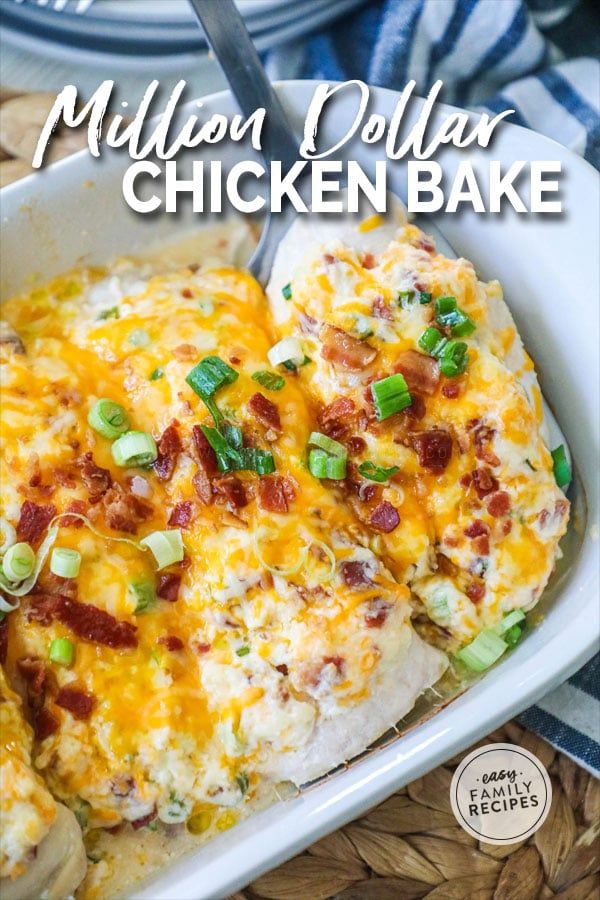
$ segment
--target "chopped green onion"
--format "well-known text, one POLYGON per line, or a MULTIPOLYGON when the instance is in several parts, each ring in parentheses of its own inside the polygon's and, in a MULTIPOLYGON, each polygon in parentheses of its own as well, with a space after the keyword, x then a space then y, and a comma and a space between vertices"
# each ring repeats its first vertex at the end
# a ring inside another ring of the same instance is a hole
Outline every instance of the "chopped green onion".
POLYGON ((292 297, 292 292, 291 283, 287 283, 282 289, 282 294, 285 300, 289 301, 292 297))
POLYGON ((67 548, 55 548, 52 553, 50 564, 50 571, 57 576, 65 578, 75 578, 79 573, 81 562, 81 555, 78 551, 67 548))
POLYGON ((2 570, 5 577, 11 582, 18 582, 22 581, 30 576, 34 570, 36 559, 36 555, 30 544, 23 542, 19 542, 10 546, 7 550, 2 561, 2 570))
POLYGON ((150 374, 149 379, 150 381, 154 381, 158 380, 164 376, 164 370, 160 367, 158 367, 150 374))
POLYGON ((312 449, 309 454, 308 461, 309 472, 318 478, 327 478, 335 480, 340 480, 346 477, 346 466, 347 462, 346 458, 329 455, 324 449, 312 449))
POLYGON ((285 378, 277 374, 264 370, 255 372, 251 378, 268 390, 275 391, 279 391, 283 389, 285 385, 285 378))
POLYGON ((249 780, 248 776, 245 772, 241 772, 236 775, 235 779, 238 786, 243 796, 247 793, 249 785, 249 780))
POLYGON ((465 372, 468 361, 468 347, 466 343, 453 340, 446 342, 439 357, 440 372, 447 377, 454 377, 465 372))
POLYGON ((238 426, 226 423, 222 426, 222 432, 229 445, 236 450, 240 450, 243 446, 243 436, 242 429, 238 426))
POLYGON ((297 338, 293 337, 286 337, 281 340, 272 347, 267 354, 269 361, 272 366, 276 366, 282 364, 289 368, 291 365, 293 371, 298 366, 303 365, 305 360, 305 354, 297 338))
POLYGON ((550 452, 553 462, 553 470, 555 479, 558 487, 562 489, 568 486, 572 478, 572 472, 566 454, 565 446, 562 444, 550 452))
POLYGON ((217 428, 201 425, 201 429, 215 453, 217 457, 218 469, 223 472, 227 472, 233 469, 241 467, 242 459, 240 453, 233 447, 228 442, 221 432, 217 428))
POLYGON ((4 517, 0 517, 0 535, 1 539, 0 550, 0 554, 4 553, 12 545, 16 542, 16 530, 12 524, 4 517))
POLYGON ((246 470, 253 471, 260 475, 265 475, 273 473, 276 469, 275 461, 272 452, 253 448, 242 448, 240 452, 241 460, 241 464, 235 467, 239 470, 246 470))
POLYGON ((471 669, 475 671, 483 671, 491 666, 503 655, 507 648, 507 643, 493 631, 489 629, 485 629, 470 643, 457 652, 457 657, 466 665, 471 669))
POLYGON ((369 460, 362 463, 358 466, 358 470, 359 474, 368 479, 375 482, 382 483, 386 482, 390 477, 400 471, 399 466, 393 466, 388 468, 379 466, 369 460))
POLYGON ((404 409, 412 403, 412 398, 408 390, 407 384, 403 375, 398 373, 372 383, 371 390, 378 420, 383 420, 404 409))
MULTIPOLYGON (((57 537, 58 531, 58 527, 53 527, 56 517, 50 522, 47 533, 38 550, 35 565, 33 570, 29 576, 17 586, 6 577, 2 568, 0 572, 0 587, 1 591, 17 598, 24 596, 30 593, 38 578, 50 550, 57 537)), ((10 612, 18 606, 18 603, 11 607, 0 594, 0 609, 6 612, 10 612)))
POLYGON ((107 398, 102 398, 95 403, 88 413, 87 421, 91 428, 104 437, 108 439, 113 440, 125 433, 130 429, 130 421, 126 411, 121 405, 107 398))
POLYGON ((347 450, 342 444, 319 432, 312 432, 309 437, 308 444, 310 446, 316 446, 333 456, 345 459, 347 458, 347 450))
POLYGON ((424 305, 430 303, 432 299, 432 292, 425 292, 421 291, 419 295, 419 304, 424 305))
POLYGON ((111 448, 112 456, 115 464, 121 467, 148 466, 157 459, 158 453, 156 443, 152 435, 145 432, 129 431, 114 442, 111 448))
POLYGON ((522 635, 522 628, 518 625, 514 625, 503 634, 503 639, 507 644, 511 648, 515 646, 519 641, 522 635))
POLYGON ((217 425, 221 423, 223 418, 212 398, 217 390, 224 386, 234 383, 240 375, 217 356, 209 356, 201 360, 188 374, 185 380, 192 389, 203 401, 211 413, 217 425))
POLYGON ((423 333, 419 339, 418 342, 419 347, 431 356, 437 356, 446 344, 447 340, 435 327, 428 327, 423 333))
POLYGON ((139 542, 141 545, 150 549, 156 561, 159 570, 164 568, 172 564, 182 561, 184 556, 184 547, 180 529, 170 529, 165 531, 156 531, 151 533, 139 542))
POLYGON ((156 600, 156 594, 154 585, 150 581, 142 580, 144 581, 133 582, 128 585, 128 589, 135 599, 136 604, 134 610, 134 614, 138 615, 150 611, 155 604, 156 600))
POLYGON ((120 315, 119 306, 114 306, 103 311, 98 315, 97 320, 107 320, 111 318, 119 319, 120 315))
POLYGON ((143 348, 148 346, 151 342, 150 336, 146 330, 142 329, 136 329, 131 332, 128 338, 129 342, 134 346, 143 348))
POLYGON ((49 660, 61 666, 69 667, 73 664, 75 655, 75 646, 72 641, 66 638, 59 638, 52 640, 49 649, 49 660))
POLYGON ((494 631, 501 636, 506 632, 516 625, 523 622, 525 619, 525 615, 521 609, 515 609, 505 615, 501 621, 494 627, 494 631))
POLYGON ((398 304, 405 310, 411 306, 415 296, 415 290, 403 290, 398 293, 397 300, 398 304))
POLYGON ((450 327, 452 335, 464 337, 470 335, 476 328, 475 324, 468 315, 458 308, 456 298, 451 296, 438 298, 435 302, 436 320, 440 325, 450 327))
POLYGON ((238 655, 238 657, 242 657, 248 655, 250 652, 250 647, 248 646, 242 646, 236 650, 236 655, 238 655))

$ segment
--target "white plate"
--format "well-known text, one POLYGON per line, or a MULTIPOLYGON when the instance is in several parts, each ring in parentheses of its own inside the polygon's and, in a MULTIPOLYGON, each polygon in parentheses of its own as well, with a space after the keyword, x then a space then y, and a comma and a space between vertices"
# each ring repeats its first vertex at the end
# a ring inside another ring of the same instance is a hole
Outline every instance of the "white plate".
MULTIPOLYGON (((509 658, 500 663, 467 692, 428 721, 296 797, 256 815, 184 859, 134 895, 139 900, 215 900, 228 894, 375 804, 406 783, 443 762, 553 689, 594 654, 599 628, 598 582, 598 491, 597 464, 599 448, 598 297, 599 195, 597 174, 588 164, 551 140, 509 124, 497 134, 491 151, 469 151, 469 158, 486 166, 492 157, 507 167, 515 160, 561 160, 564 172, 565 216, 481 215, 440 216, 436 222, 456 251, 473 260, 483 278, 499 277, 528 348, 536 361, 545 394, 569 440, 577 472, 573 495, 574 521, 563 544, 564 558, 540 605, 545 617, 509 658)), ((75 264, 104 261, 190 227, 195 220, 184 215, 139 217, 123 206, 120 181, 130 159, 114 152, 95 162, 86 152, 56 164, 49 172, 29 177, 3 190, 2 292, 5 296, 26 285, 32 273, 47 278, 75 264)), ((278 89, 294 120, 302 122, 316 83, 291 81, 278 89)), ((354 116, 354 104, 348 94, 337 95, 335 115, 328 118, 327 135, 331 143, 338 140, 354 116)), ((390 119, 398 94, 374 88, 372 108, 390 119)), ((383 153, 379 147, 348 146, 345 151, 368 168, 383 153)), ((207 97, 203 109, 232 115, 235 107, 228 93, 207 97)), ((402 197, 405 187, 403 163, 390 166, 391 188, 402 197)), ((450 148, 442 154, 445 171, 450 178, 463 155, 450 148)), ((237 145, 223 146, 221 156, 227 167, 245 152, 237 145)), ((194 158, 215 158, 214 146, 205 154, 194 152, 194 158)), ((441 106, 436 113, 438 122, 452 110, 441 106)), ((418 101, 409 119, 414 121, 423 103, 418 101)))

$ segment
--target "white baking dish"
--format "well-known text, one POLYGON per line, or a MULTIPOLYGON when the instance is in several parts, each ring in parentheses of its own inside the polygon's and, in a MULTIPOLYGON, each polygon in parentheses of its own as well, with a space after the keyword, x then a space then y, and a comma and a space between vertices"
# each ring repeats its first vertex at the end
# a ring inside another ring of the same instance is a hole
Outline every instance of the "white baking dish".
MULTIPOLYGON (((438 225, 456 251, 473 260, 483 278, 498 277, 540 374, 544 392, 568 439, 578 472, 573 491, 574 514, 559 570, 541 604, 540 624, 513 653, 462 696, 424 723, 290 800, 278 802, 180 861, 134 896, 141 898, 186 900, 223 897, 384 798, 400 786, 428 771, 536 700, 579 668, 594 653, 599 629, 598 578, 598 246, 598 176, 590 166, 556 143, 519 127, 504 126, 489 151, 472 152, 470 157, 486 166, 489 158, 499 159, 505 168, 515 160, 561 160, 564 173, 562 198, 566 212, 561 216, 527 216, 508 213, 496 217, 467 214, 439 217, 438 225)), ((130 159, 113 153, 96 162, 85 152, 2 191, 2 297, 30 284, 32 275, 45 279, 76 264, 106 261, 115 255, 138 251, 152 242, 190 228, 189 216, 135 216, 121 198, 121 177, 130 159)), ((307 82, 281 84, 279 91, 289 112, 301 123, 316 84, 307 82)), ((354 103, 346 96, 336 102, 335 116, 329 115, 326 129, 333 140, 354 116, 354 103)), ((392 91, 373 90, 373 108, 389 117, 398 98, 392 91)), ((204 100, 205 111, 234 112, 231 97, 224 92, 204 100)), ((362 145, 345 150, 367 167, 384 151, 362 145)), ((218 150, 225 163, 248 156, 245 148, 233 144, 218 150)), ((392 189, 403 196, 403 162, 391 166, 392 189)), ((461 157, 455 150, 446 150, 441 159, 450 174, 461 157)), ((442 107, 439 119, 451 111, 442 107)), ((418 115, 420 100, 411 113, 418 115)))

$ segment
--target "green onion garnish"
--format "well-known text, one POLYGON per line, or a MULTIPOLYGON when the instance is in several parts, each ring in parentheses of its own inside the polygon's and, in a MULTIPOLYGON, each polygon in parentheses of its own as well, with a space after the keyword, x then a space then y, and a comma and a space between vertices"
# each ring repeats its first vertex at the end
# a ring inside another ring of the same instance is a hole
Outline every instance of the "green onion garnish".
POLYGON ((525 620, 525 615, 521 609, 515 609, 505 615, 501 621, 493 629, 501 636, 512 628, 525 620))
POLYGON ((250 652, 250 647, 248 646, 242 646, 236 650, 236 655, 238 655, 238 657, 242 657, 248 655, 250 652))
POLYGON ((52 640, 49 649, 49 660, 61 666, 69 667, 73 664, 75 655, 75 646, 72 641, 66 638, 59 638, 52 640))
POLYGON ((239 451, 243 446, 243 436, 242 429, 238 426, 233 425, 229 423, 224 423, 221 430, 225 438, 230 446, 239 451))
POLYGON ((326 478, 336 480, 340 480, 346 477, 346 458, 329 455, 325 450, 317 448, 310 451, 308 459, 308 468, 312 475, 318 478, 326 478))
POLYGON ((218 428, 201 425, 201 429, 215 453, 217 457, 218 469, 223 472, 227 472, 240 467, 242 462, 240 453, 228 443, 226 439, 218 428))
POLYGON ((158 453, 156 443, 152 435, 145 432, 130 431, 116 440, 112 445, 111 450, 113 459, 116 465, 123 467, 148 466, 156 460, 158 453))
POLYGON ((419 347, 431 356, 437 356, 443 349, 447 342, 447 340, 435 327, 428 327, 423 333, 419 339, 418 342, 419 347))
POLYGON ((555 479, 558 487, 562 489, 568 486, 572 478, 572 472, 566 454, 565 446, 562 444, 550 452, 553 462, 553 470, 555 479))
POLYGON ((522 635, 522 631, 520 625, 514 625, 503 634, 503 639, 507 644, 510 648, 515 647, 522 635))
POLYGON ((217 425, 221 423, 223 418, 212 398, 217 390, 236 381, 239 376, 237 372, 216 356, 210 356, 204 358, 190 371, 185 380, 192 389, 203 401, 211 413, 217 425))
POLYGON ((432 299, 432 292, 420 292, 419 297, 419 304, 424 305, 430 303, 432 299))
POLYGON ((142 329, 136 329, 131 332, 128 338, 129 342, 134 346, 143 348, 148 346, 151 342, 150 336, 146 330, 142 329))
POLYGON ((390 477, 400 471, 399 466, 393 466, 388 468, 379 466, 369 460, 362 463, 358 466, 358 470, 359 474, 368 479, 375 482, 382 483, 386 482, 390 477))
POLYGON ((248 775, 244 772, 239 772, 235 777, 236 782, 241 792, 244 796, 248 790, 249 786, 249 780, 248 775))
POLYGON ((50 563, 50 571, 57 576, 65 578, 75 578, 79 573, 81 562, 81 555, 78 551, 67 548, 55 548, 52 553, 50 563))
POLYGON ((159 379, 163 377, 164 375, 164 370, 160 367, 158 367, 150 374, 149 379, 150 381, 154 381, 159 379))
POLYGON ((346 459, 347 457, 347 450, 342 444, 319 432, 311 432, 308 442, 309 446, 315 446, 323 450, 327 453, 335 457, 346 459))
POLYGON ((256 371, 251 378, 268 390, 275 391, 281 391, 285 385, 285 378, 281 376, 266 370, 256 371))
POLYGON ((183 560, 184 552, 184 547, 180 529, 170 529, 165 531, 156 531, 151 533, 139 542, 141 545, 150 549, 156 561, 158 570, 183 560))
POLYGON ((240 451, 241 459, 241 464, 235 468, 239 470, 246 470, 253 471, 260 475, 272 474, 276 469, 274 458, 272 452, 253 448, 244 448, 240 451))
POLYGON ((155 587, 150 581, 143 581, 133 582, 128 585, 128 589, 135 599, 136 605, 133 612, 137 615, 150 611, 155 604, 156 598, 155 587))
POLYGON ((119 306, 114 306, 103 311, 98 315, 97 320, 107 320, 111 318, 119 319, 120 315, 119 306))
POLYGON ((412 401, 405 378, 402 374, 398 373, 372 383, 371 390, 378 420, 381 421, 411 405, 412 401))
POLYGON ((456 298, 451 296, 438 298, 435 302, 435 312, 436 320, 440 325, 450 327, 452 335, 462 337, 470 335, 476 328, 475 324, 468 315, 458 308, 456 298))
POLYGON ((446 343, 442 349, 439 359, 440 370, 443 375, 450 378, 461 374, 465 372, 468 361, 468 345, 464 342, 451 340, 446 343))
POLYGON ((2 561, 2 571, 4 575, 9 582, 19 582, 27 578, 33 573, 36 560, 36 555, 30 544, 23 542, 19 542, 8 548, 2 561))
POLYGON ((285 300, 291 300, 292 296, 292 292, 291 283, 287 283, 282 289, 282 294, 285 300))
POLYGON ((98 433, 107 439, 114 440, 129 430, 130 426, 130 421, 126 411, 121 405, 107 398, 104 398, 97 401, 89 411, 87 419, 89 425, 98 433))
POLYGON ((473 641, 458 651, 457 656, 461 661, 471 669, 478 672, 483 671, 491 666, 503 655, 507 648, 508 644, 491 629, 483 629, 473 641))
POLYGON ((415 296, 415 290, 403 290, 398 293, 397 300, 398 304, 405 310, 411 306, 415 296))

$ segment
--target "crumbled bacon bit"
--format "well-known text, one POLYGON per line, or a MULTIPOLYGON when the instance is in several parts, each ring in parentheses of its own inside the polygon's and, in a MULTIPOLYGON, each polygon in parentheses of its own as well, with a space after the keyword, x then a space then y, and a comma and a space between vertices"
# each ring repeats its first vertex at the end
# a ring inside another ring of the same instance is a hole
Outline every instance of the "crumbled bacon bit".
POLYGON ((209 477, 203 468, 199 468, 192 478, 192 482, 198 498, 206 505, 211 505, 213 498, 213 488, 209 477))
POLYGON ((328 253, 324 253, 323 260, 325 264, 330 265, 334 263, 335 262, 335 258, 332 254, 328 253))
POLYGON ((442 393, 445 398, 450 399, 455 399, 459 397, 460 393, 460 385, 455 382, 446 382, 442 388, 442 393))
POLYGON ((484 535, 489 535, 490 531, 489 526, 479 519, 474 519, 464 531, 465 537, 474 538, 484 535))
POLYGON ((218 467, 216 454, 204 434, 200 425, 194 425, 192 431, 193 440, 200 466, 209 477, 218 474, 218 467))
POLYGON ((285 676, 289 674, 288 666, 285 664, 280 664, 274 667, 281 674, 285 676))
POLYGON ((32 722, 35 736, 38 741, 42 741, 58 730, 59 726, 59 721, 53 713, 44 706, 32 712, 32 722))
POLYGON ((229 363, 233 365, 238 365, 241 363, 241 359, 237 356, 235 354, 231 354, 228 359, 229 359, 229 363))
POLYGON ((184 298, 188 299, 192 299, 194 295, 192 291, 189 287, 185 287, 181 289, 181 294, 184 298))
POLYGON ((345 668, 345 659, 341 657, 336 655, 337 656, 329 656, 323 657, 323 661, 324 665, 333 665, 335 668, 338 676, 342 676, 345 668))
POLYGON ((435 244, 432 239, 425 236, 423 236, 417 240, 417 246, 425 251, 429 253, 435 252, 435 244))
POLYGON ((510 511, 511 506, 510 497, 508 493, 504 491, 498 491, 489 498, 487 505, 487 509, 490 515, 496 518, 506 516, 510 511))
POLYGON ((79 637, 90 642, 114 648, 133 648, 137 646, 136 627, 128 622, 118 620, 108 613, 91 604, 78 603, 63 595, 34 595, 29 596, 30 605, 28 611, 28 617, 46 625, 55 619, 68 627, 79 637))
POLYGON ((343 422, 348 422, 355 416, 356 408, 354 401, 350 398, 346 397, 339 397, 331 403, 325 406, 320 412, 317 417, 317 421, 322 428, 325 428, 332 423, 343 422))
POLYGON ((477 495, 480 499, 497 490, 499 485, 497 479, 494 477, 489 468, 481 467, 473 471, 472 475, 472 479, 477 495))
POLYGON ((340 574, 344 584, 350 587, 368 586, 373 583, 368 574, 366 566, 363 562, 356 560, 349 560, 341 563, 340 568, 340 574))
POLYGON ((132 821, 131 823, 133 830, 138 830, 148 825, 156 818, 157 814, 156 808, 151 811, 151 812, 144 816, 132 821))
POLYGON ((473 581, 467 586, 466 591, 467 595, 473 603, 477 603, 482 600, 485 594, 485 585, 480 582, 473 581))
POLYGON ((236 509, 247 506, 248 501, 243 483, 234 475, 230 475, 215 479, 213 483, 214 488, 217 493, 225 498, 231 509, 236 509))
POLYGON ((199 642, 195 642, 194 647, 197 652, 202 655, 210 651, 211 647, 211 643, 199 642))
POLYGON ((281 431, 281 421, 277 405, 259 392, 256 392, 250 399, 248 403, 249 409, 261 424, 276 431, 281 431))
POLYGON ((322 342, 321 354, 322 358, 334 364, 338 364, 351 371, 360 371, 374 361, 378 351, 366 342, 357 339, 340 329, 326 325, 320 330, 319 337, 322 342))
POLYGON ((512 520, 506 518, 501 524, 501 531, 503 536, 507 536, 511 532, 513 525, 512 520))
POLYGON ((276 513, 288 513, 288 503, 284 487, 284 480, 281 476, 273 475, 268 475, 260 477, 258 488, 259 495, 258 499, 259 505, 264 510, 276 513))
POLYGON ((81 500, 75 499, 70 501, 66 509, 65 513, 61 514, 61 518, 59 522, 60 527, 82 527, 83 521, 75 516, 66 515, 66 513, 75 513, 78 515, 85 515, 87 511, 86 504, 81 500))
POLYGON ((377 530, 384 533, 390 533, 400 524, 400 517, 395 507, 387 501, 383 500, 376 508, 372 510, 369 521, 372 527, 377 530))
POLYGON ((383 297, 379 296, 373 300, 372 307, 372 314, 374 317, 389 321, 393 321, 393 311, 384 301, 383 297))
POLYGON ((473 539, 473 548, 476 553, 480 556, 488 556, 490 552, 489 536, 485 535, 481 535, 473 539))
POLYGON ((378 628, 383 626, 387 619, 391 606, 381 598, 375 598, 368 602, 368 609, 365 615, 365 625, 369 628, 378 628))
POLYGON ((166 635, 158 638, 158 644, 162 645, 169 651, 174 652, 179 651, 184 649, 184 644, 182 640, 178 637, 173 635, 166 635))
POLYGON ((69 711, 77 720, 85 720, 89 718, 95 705, 95 697, 91 694, 79 689, 67 686, 60 689, 55 699, 57 705, 69 711))
POLYGON ((120 484, 115 483, 102 498, 107 524, 111 529, 136 534, 138 524, 153 515, 153 507, 145 501, 138 497, 125 491, 120 484))
POLYGON ((112 484, 112 477, 110 471, 96 465, 91 452, 87 452, 76 461, 80 471, 81 479, 89 494, 89 502, 93 504, 98 502, 104 494, 108 491, 112 484))
POLYGON ((435 359, 413 350, 406 350, 399 355, 393 370, 404 375, 409 391, 430 395, 434 393, 437 387, 440 376, 439 365, 435 359))
MULTIPOLYGON (((475 454, 477 458, 488 463, 492 467, 500 465, 500 459, 493 452, 489 446, 495 434, 495 430, 489 426, 475 424, 473 437, 475 454)), ((478 420, 472 420, 473 423, 478 423, 478 420)))
POLYGON ((17 669, 22 678, 27 684, 28 692, 35 697, 43 695, 47 677, 47 669, 45 664, 39 657, 33 656, 27 656, 17 660, 17 669))
POLYGON ((367 445, 364 439, 359 436, 352 436, 346 440, 346 446, 349 454, 352 456, 358 455, 366 450, 367 445))
POLYGON ((170 526, 179 526, 183 528, 187 528, 192 521, 194 510, 192 501, 182 501, 177 503, 171 512, 167 524, 170 526))
POLYGON ((434 429, 416 434, 413 438, 413 443, 419 459, 419 464, 424 468, 434 472, 441 472, 448 466, 452 453, 452 439, 449 433, 441 429, 434 429))
POLYGON ((181 581, 181 575, 174 573, 164 573, 158 576, 157 592, 158 597, 169 602, 177 602, 181 581))
POLYGON ((16 530, 18 540, 29 543, 34 546, 38 543, 43 533, 47 528, 50 522, 56 514, 56 508, 52 504, 41 506, 30 501, 24 501, 21 507, 20 516, 16 530))
POLYGON ((363 268, 369 270, 373 269, 377 264, 376 258, 372 253, 368 252, 363 254, 361 262, 363 268))
POLYGON ((178 457, 182 449, 182 445, 178 430, 178 422, 174 419, 165 430, 158 441, 157 447, 158 455, 156 460, 153 465, 154 470, 158 478, 163 481, 167 481, 171 479, 177 462, 178 457))
POLYGON ((411 403, 402 411, 401 415, 412 419, 418 421, 422 420, 426 413, 426 407, 425 400, 417 393, 411 395, 411 403))
POLYGON ((459 485, 465 489, 468 489, 472 481, 472 477, 470 473, 466 473, 459 478, 459 485))
POLYGON ((195 361, 199 356, 198 348, 194 345, 189 343, 184 343, 174 348, 172 352, 176 359, 180 361, 195 361))

